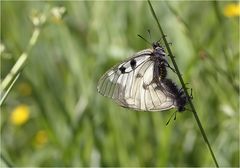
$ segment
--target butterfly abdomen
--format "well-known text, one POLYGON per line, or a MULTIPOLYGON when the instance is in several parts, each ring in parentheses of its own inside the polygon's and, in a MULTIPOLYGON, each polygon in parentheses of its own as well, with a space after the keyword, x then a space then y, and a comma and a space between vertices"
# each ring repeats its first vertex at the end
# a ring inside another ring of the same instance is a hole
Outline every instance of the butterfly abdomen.
POLYGON ((161 63, 159 67, 159 69, 160 75, 159 73, 160 80, 163 79, 165 79, 167 75, 167 72, 166 67, 164 63, 161 63))
POLYGON ((164 87, 170 94, 175 101, 175 105, 177 108, 179 112, 181 112, 185 111, 185 107, 187 103, 187 99, 186 95, 183 90, 184 89, 179 89, 175 83, 169 79, 165 78, 162 82, 164 86, 164 87))

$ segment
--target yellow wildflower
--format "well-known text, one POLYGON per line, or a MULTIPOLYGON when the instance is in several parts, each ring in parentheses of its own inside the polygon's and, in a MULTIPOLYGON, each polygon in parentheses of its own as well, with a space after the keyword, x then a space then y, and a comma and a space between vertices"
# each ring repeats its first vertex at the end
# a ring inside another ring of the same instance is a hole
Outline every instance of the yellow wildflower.
POLYGON ((36 143, 37 147, 41 147, 45 144, 46 144, 48 140, 48 136, 46 131, 45 130, 41 130, 39 131, 38 131, 35 137, 35 145, 36 143))
POLYGON ((224 9, 224 15, 228 17, 240 16, 240 4, 238 3, 239 4, 233 3, 226 5, 224 9))
POLYGON ((25 123, 26 123, 29 118, 29 107, 26 105, 20 105, 16 107, 12 112, 10 118, 11 123, 15 125, 21 125, 25 123))

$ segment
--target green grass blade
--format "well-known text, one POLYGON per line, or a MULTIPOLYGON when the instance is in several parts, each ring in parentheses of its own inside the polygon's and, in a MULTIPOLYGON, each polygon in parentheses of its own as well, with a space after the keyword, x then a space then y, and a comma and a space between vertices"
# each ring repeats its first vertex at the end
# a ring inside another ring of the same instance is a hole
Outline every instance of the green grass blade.
POLYGON ((1 162, 1 166, 2 168, 2 165, 4 168, 5 166, 9 167, 13 167, 11 163, 5 158, 6 157, 2 155, 4 154, 0 153, 0 157, 2 161, 0 161, 5 163, 3 164, 5 164, 4 167, 2 164, 1 162))
MULTIPOLYGON (((20 75, 20 73, 18 73, 15 77, 11 84, 3 96, 1 96, 0 104, 0 108, 1 107, 4 101, 11 90, 13 86, 19 77, 20 75)), ((1 94, 3 93, 2 91, 1 94)))

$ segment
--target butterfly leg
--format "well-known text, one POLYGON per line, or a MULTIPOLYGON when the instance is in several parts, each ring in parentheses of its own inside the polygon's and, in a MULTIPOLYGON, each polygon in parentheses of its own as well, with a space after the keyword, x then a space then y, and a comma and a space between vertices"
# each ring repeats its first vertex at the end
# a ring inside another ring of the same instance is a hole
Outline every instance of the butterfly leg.
POLYGON ((190 95, 190 99, 193 99, 192 91, 192 87, 191 89, 190 95))
POLYGON ((173 116, 174 116, 174 120, 176 120, 177 111, 175 111, 175 113, 174 111, 168 120, 166 124, 166 127, 168 125, 173 116))
MULTIPOLYGON (((180 90, 179 88, 179 93, 181 96, 184 92, 184 94, 186 97, 186 101, 189 101, 193 99, 192 92, 192 87, 191 90, 190 95, 189 93, 187 97, 187 95, 184 91, 184 90, 182 87, 180 90)), ((187 90, 190 88, 186 88, 187 90)), ((185 109, 186 109, 186 108, 185 107, 185 109)), ((190 110, 189 109, 189 111, 190 111, 190 110)))
MULTIPOLYGON (((192 91, 192 88, 190 88, 186 87, 187 91, 189 88, 191 90, 190 93, 189 98, 192 99, 193 99, 192 91)), ((182 88, 178 91, 183 91, 183 88, 182 88)), ((188 85, 190 83, 185 83, 185 85, 188 85)))
POLYGON ((167 61, 165 60, 164 59, 165 66, 169 68, 175 73, 176 73, 175 69, 171 67, 167 61))

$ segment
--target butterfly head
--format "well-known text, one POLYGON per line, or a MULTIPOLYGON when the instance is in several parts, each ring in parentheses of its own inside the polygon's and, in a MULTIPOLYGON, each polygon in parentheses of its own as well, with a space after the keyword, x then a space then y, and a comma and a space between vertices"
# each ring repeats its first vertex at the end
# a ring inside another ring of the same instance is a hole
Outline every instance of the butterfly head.
POLYGON ((160 47, 160 45, 158 41, 156 42, 154 42, 152 43, 153 49, 157 49, 155 48, 160 47))
POLYGON ((153 45, 154 53, 157 57, 158 56, 163 57, 161 56, 166 56, 166 54, 164 48, 160 45, 158 41, 157 42, 153 42, 152 47, 153 45))
POLYGON ((177 104, 179 113, 180 112, 182 112, 186 110, 185 105, 186 107, 187 101, 185 94, 184 96, 180 97, 177 98, 177 104))

